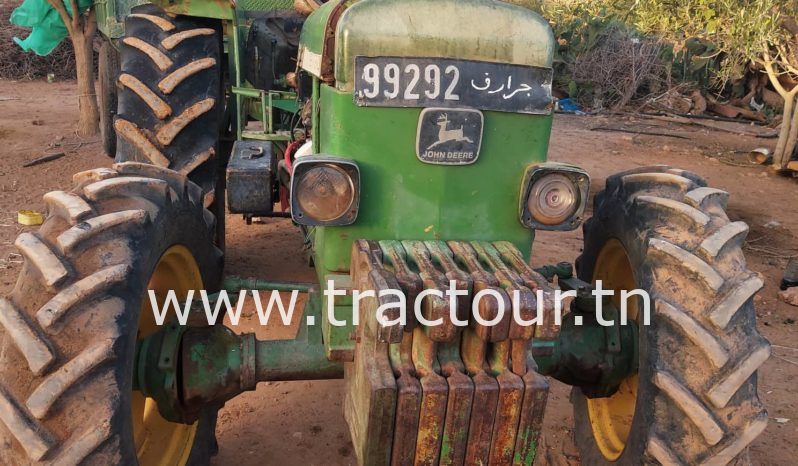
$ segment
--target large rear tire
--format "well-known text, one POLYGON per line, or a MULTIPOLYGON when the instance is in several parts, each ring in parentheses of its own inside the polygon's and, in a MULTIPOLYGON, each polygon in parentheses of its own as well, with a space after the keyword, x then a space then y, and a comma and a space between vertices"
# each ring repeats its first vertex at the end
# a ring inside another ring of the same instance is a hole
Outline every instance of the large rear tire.
POLYGON ((45 195, 49 215, 38 232, 22 234, 15 243, 26 260, 14 291, 0 303, 0 465, 40 464, 73 465, 81 464, 206 465, 214 451, 215 410, 207 410, 193 426, 171 423, 160 417, 153 402, 133 391, 134 359, 137 341, 156 329, 146 290, 154 288, 160 297, 168 289, 175 289, 179 297, 189 289, 204 287, 212 290, 219 284, 222 254, 213 244, 214 216, 201 204, 202 189, 178 173, 149 165, 126 163, 75 175, 77 187, 71 192, 56 191, 45 195))
POLYGON ((224 193, 215 191, 221 184, 220 139, 224 98, 222 87, 222 50, 221 25, 218 20, 185 16, 168 15, 155 5, 147 4, 133 8, 125 21, 125 37, 120 40, 120 62, 118 111, 114 126, 118 136, 116 162, 134 161, 151 164, 176 171, 187 176, 203 189, 203 204, 217 215, 216 244, 224 248, 224 193))
MULTIPOLYGON (((757 331, 752 297, 762 286, 762 280, 748 269, 741 249, 748 227, 742 222, 731 222, 724 211, 728 194, 708 187, 698 175, 665 167, 648 167, 617 174, 607 179, 606 189, 595 196, 593 217, 584 224, 585 250, 576 262, 580 278, 591 283, 600 278, 607 289, 644 289, 651 297, 651 326, 640 325, 639 373, 625 381, 618 393, 609 398, 589 400, 578 389, 574 389, 575 442, 581 452, 582 464, 596 465, 683 464, 723 465, 737 458, 767 425, 767 414, 756 392, 756 370, 770 355, 770 345, 757 331)), ((637 301, 629 314, 642 310, 637 301)))

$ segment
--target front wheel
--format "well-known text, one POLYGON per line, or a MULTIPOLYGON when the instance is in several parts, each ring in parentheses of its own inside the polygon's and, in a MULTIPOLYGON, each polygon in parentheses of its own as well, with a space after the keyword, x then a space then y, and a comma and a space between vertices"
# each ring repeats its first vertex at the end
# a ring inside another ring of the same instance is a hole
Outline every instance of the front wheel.
POLYGON ((770 344, 757 331, 752 297, 762 286, 762 280, 748 269, 741 249, 748 227, 742 222, 731 222, 724 211, 728 193, 707 187, 703 179, 691 173, 665 167, 651 167, 624 172, 608 178, 606 188, 595 197, 593 217, 584 224, 585 249, 576 264, 579 277, 588 282, 602 281, 602 288, 615 290, 614 304, 620 307, 619 290, 643 289, 650 295, 650 325, 643 325, 643 301, 629 301, 629 317, 640 325, 638 373, 627 378, 612 397, 589 399, 576 388, 572 393, 575 422, 575 443, 581 451, 582 465, 692 464, 723 465, 735 460, 767 425, 767 414, 756 393, 756 371, 770 355, 770 344))
POLYGON ((213 243, 215 217, 202 205, 202 189, 176 172, 148 165, 125 163, 110 169, 93 170, 76 175, 77 187, 71 192, 56 191, 45 195, 49 215, 38 232, 24 233, 15 242, 26 262, 12 294, 0 300, 0 445, 0 465, 43 464, 67 465, 90 464, 130 464, 175 466, 207 464, 214 449, 215 410, 205 411, 194 425, 171 423, 161 416, 154 401, 133 390, 134 360, 137 342, 158 329, 147 295, 153 289, 160 300, 172 289, 180 300, 189 290, 214 289, 220 278, 222 252, 213 243))

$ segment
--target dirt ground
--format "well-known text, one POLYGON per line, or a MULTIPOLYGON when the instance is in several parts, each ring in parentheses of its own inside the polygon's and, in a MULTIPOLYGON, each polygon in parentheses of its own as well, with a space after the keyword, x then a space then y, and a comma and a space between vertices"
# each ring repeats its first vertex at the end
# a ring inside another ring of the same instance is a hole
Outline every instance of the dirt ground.
MULTIPOLYGON (((798 180, 777 176, 763 168, 746 164, 744 153, 753 148, 774 146, 775 139, 756 138, 747 133, 767 130, 740 124, 725 124, 726 131, 621 116, 595 117, 556 115, 550 153, 552 160, 574 163, 586 169, 592 176, 592 193, 602 188, 606 176, 623 169, 654 164, 666 164, 696 172, 707 178, 711 186, 731 192, 729 217, 747 222, 751 229, 746 246, 749 266, 765 278, 766 287, 756 298, 759 329, 773 343, 773 355, 759 373, 759 392, 770 412, 770 427, 753 443, 750 455, 754 465, 793 465, 798 454, 798 325, 798 309, 776 299, 777 287, 788 256, 798 254, 798 180), (597 126, 666 133, 684 138, 633 134, 593 129, 597 126)), ((72 173, 112 163, 101 154, 98 140, 79 140, 74 134, 77 106, 75 83, 17 82, 0 81, 0 295, 11 291, 21 264, 12 242, 26 228, 16 224, 16 212, 21 209, 43 210, 42 195, 49 190, 70 188, 72 173), (66 152, 59 160, 23 169, 21 164, 46 154, 66 152)), ((342 381, 262 383, 255 392, 246 393, 227 405, 220 415, 218 434, 220 451, 214 465, 347 465, 355 462, 342 413, 342 381)), ((227 272, 238 275, 287 280, 313 280, 315 276, 301 253, 301 237, 288 220, 278 219, 248 226, 238 217, 229 216, 227 272)), ((579 463, 571 439, 571 413, 567 387, 554 381, 544 429, 547 456, 555 462, 579 463)), ((574 260, 580 249, 582 232, 539 234, 534 247, 533 265, 574 260)))

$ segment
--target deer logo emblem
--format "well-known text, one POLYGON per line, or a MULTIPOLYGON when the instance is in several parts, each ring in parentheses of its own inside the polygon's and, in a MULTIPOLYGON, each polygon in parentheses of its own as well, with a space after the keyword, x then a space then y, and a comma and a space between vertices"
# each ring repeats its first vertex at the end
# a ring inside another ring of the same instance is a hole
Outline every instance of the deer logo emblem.
POLYGON ((472 139, 464 136, 463 131, 463 125, 455 129, 448 129, 449 123, 448 115, 444 113, 437 118, 437 124, 439 127, 437 141, 428 147, 427 150, 430 150, 444 143, 453 141, 458 142, 464 141, 468 143, 473 143, 472 139))

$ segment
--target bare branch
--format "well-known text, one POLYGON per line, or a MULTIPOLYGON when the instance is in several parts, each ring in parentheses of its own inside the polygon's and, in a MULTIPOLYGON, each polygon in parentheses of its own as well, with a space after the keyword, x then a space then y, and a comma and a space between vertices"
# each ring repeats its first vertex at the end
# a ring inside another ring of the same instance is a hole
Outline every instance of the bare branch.
POLYGON ((59 15, 67 30, 71 37, 73 33, 72 22, 72 18, 70 17, 62 0, 47 0, 50 5, 54 8, 59 15))
POLYGON ((81 16, 78 5, 77 0, 70 0, 70 4, 72 11, 72 24, 73 30, 77 31, 82 29, 80 22, 81 20, 81 16))
MULTIPOLYGON (((763 55, 764 59, 763 64, 771 83, 779 94, 786 100, 790 96, 790 92, 787 91, 781 84, 778 79, 778 75, 775 69, 774 62, 772 58, 768 49, 767 45, 765 45, 763 55)), ((797 85, 795 89, 798 89, 797 85)))
POLYGON ((786 71, 777 73, 778 75, 782 75, 791 74, 798 76, 798 68, 790 63, 790 55, 786 46, 781 45, 777 45, 776 48, 779 54, 773 62, 786 71))

